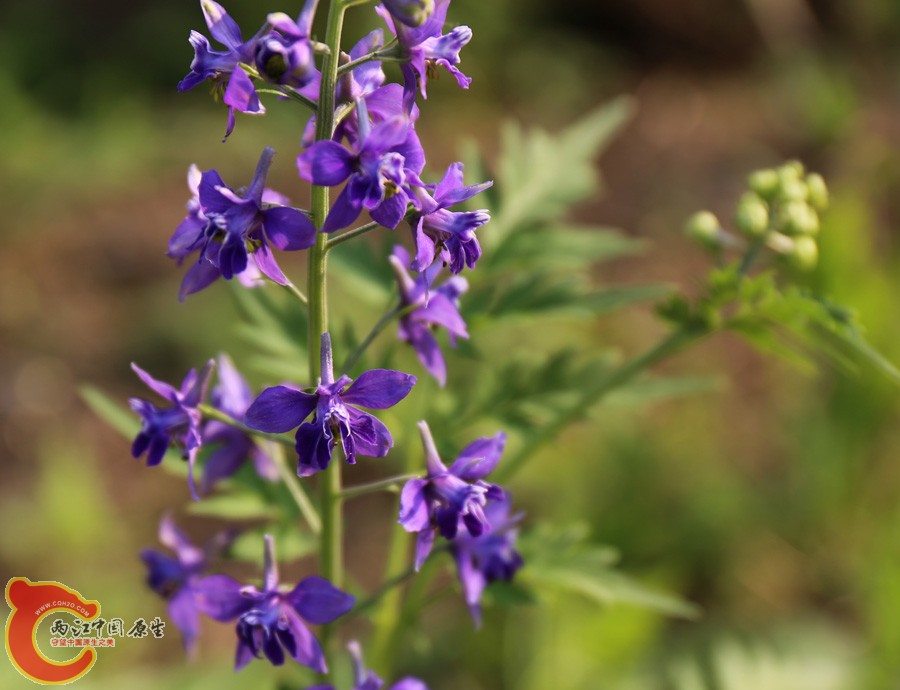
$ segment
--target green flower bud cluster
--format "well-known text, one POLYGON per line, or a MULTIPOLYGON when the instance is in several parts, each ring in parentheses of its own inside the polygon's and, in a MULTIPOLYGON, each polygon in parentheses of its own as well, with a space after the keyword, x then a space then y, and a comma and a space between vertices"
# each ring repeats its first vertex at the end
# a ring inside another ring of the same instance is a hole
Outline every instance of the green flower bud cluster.
POLYGON ((828 206, 828 191, 821 174, 807 173, 801 162, 791 161, 779 167, 755 171, 748 178, 748 190, 740 197, 735 211, 734 226, 745 239, 736 236, 723 229, 715 215, 708 211, 697 212, 688 221, 684 230, 689 236, 708 248, 718 251, 729 246, 755 252, 761 245, 786 258, 791 264, 802 270, 809 270, 817 264, 818 248, 816 238, 820 230, 819 213, 828 206))
POLYGON ((819 213, 828 206, 828 191, 822 176, 816 173, 807 173, 801 162, 791 161, 777 168, 760 170, 751 174, 748 180, 749 191, 739 204, 736 221, 739 230, 746 235, 754 237, 764 237, 769 248, 783 255, 793 265, 802 270, 812 269, 818 261, 818 246, 816 238, 820 230, 819 213), (767 216, 764 229, 762 221, 763 209, 767 216))

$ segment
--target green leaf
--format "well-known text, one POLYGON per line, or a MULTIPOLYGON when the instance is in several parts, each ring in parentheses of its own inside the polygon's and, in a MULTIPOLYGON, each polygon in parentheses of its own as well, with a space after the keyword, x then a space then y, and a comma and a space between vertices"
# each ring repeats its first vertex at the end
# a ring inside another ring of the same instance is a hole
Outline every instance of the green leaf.
POLYGON ((492 268, 513 268, 537 266, 562 269, 583 268, 589 262, 597 263, 639 253, 645 246, 644 242, 627 237, 617 230, 598 226, 567 226, 514 234, 497 252, 491 263, 492 268))
POLYGON ((722 390, 725 381, 719 377, 648 377, 631 382, 611 393, 604 400, 605 404, 637 407, 672 398, 711 392, 722 390))
POLYGON ((583 596, 599 604, 628 604, 652 609, 664 614, 686 618, 695 618, 700 611, 694 606, 675 597, 649 588, 613 568, 618 554, 608 547, 589 543, 587 526, 579 524, 561 529, 540 527, 530 535, 523 535, 520 545, 523 557, 527 565, 520 573, 520 580, 533 586, 535 592, 540 592, 543 587, 551 587, 583 596))
POLYGON ((622 98, 604 106, 555 136, 537 129, 525 133, 516 123, 508 123, 501 132, 502 147, 497 177, 503 182, 497 185, 499 202, 493 213, 493 219, 483 236, 485 243, 495 247, 518 227, 538 225, 560 217, 573 205, 587 198, 597 190, 599 182, 593 162, 595 158, 633 112, 631 100, 622 98))
POLYGON ((188 506, 188 512, 197 515, 233 520, 252 519, 270 519, 276 516, 278 512, 275 507, 256 494, 242 492, 206 497, 199 501, 193 502, 188 506))
POLYGON ((263 556, 263 538, 265 534, 272 534, 275 538, 276 553, 279 561, 284 562, 297 560, 315 553, 318 547, 318 541, 313 535, 300 531, 292 525, 288 527, 269 526, 264 529, 255 529, 242 532, 234 541, 228 551, 229 556, 234 559, 254 563, 261 563, 263 556))
MULTIPOLYGON (((140 419, 130 409, 125 407, 94 386, 88 385, 83 385, 78 388, 81 397, 92 411, 126 439, 131 440, 137 435, 141 427, 140 419)), ((162 466, 167 472, 180 477, 186 477, 188 473, 188 466, 177 449, 170 447, 166 452, 162 466)))

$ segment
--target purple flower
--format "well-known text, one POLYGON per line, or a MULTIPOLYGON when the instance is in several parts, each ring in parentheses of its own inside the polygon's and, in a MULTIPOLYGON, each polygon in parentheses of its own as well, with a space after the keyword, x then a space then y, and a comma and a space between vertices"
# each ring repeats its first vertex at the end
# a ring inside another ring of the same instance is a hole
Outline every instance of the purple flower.
POLYGON ((235 123, 235 111, 254 114, 265 114, 265 108, 260 102, 252 81, 245 71, 239 67, 239 63, 252 63, 259 34, 245 43, 238 25, 215 0, 201 0, 201 6, 210 34, 225 47, 225 51, 213 50, 207 38, 196 31, 191 31, 189 40, 195 52, 190 71, 178 85, 178 90, 183 92, 191 89, 207 79, 213 80, 217 89, 224 89, 223 101, 228 107, 228 120, 225 139, 232 133, 235 123))
POLYGON ((251 263, 274 282, 283 285, 289 284, 270 251, 270 244, 281 250, 296 250, 308 248, 315 242, 315 228, 305 214, 296 209, 285 206, 267 204, 265 200, 283 200, 281 196, 264 189, 265 179, 275 151, 267 146, 262 153, 254 176, 248 189, 241 195, 225 185, 217 171, 209 170, 197 177, 196 167, 189 172, 189 186, 194 196, 188 203, 188 213, 169 241, 168 256, 181 260, 199 249, 199 258, 184 276, 179 295, 181 299, 206 287, 220 276, 227 280, 253 267, 251 263))
POLYGON ((442 33, 450 0, 435 0, 433 13, 419 26, 408 26, 404 23, 394 21, 394 16, 389 7, 380 4, 376 9, 399 40, 401 54, 409 60, 400 66, 405 78, 408 100, 415 98, 411 90, 417 87, 423 97, 427 97, 426 88, 427 78, 434 75, 437 66, 443 67, 453 75, 461 88, 467 88, 472 81, 456 67, 460 62, 459 52, 471 39, 473 34, 470 28, 466 26, 456 27, 446 34, 442 33))
POLYGON ((492 186, 491 181, 469 186, 463 185, 463 164, 458 162, 449 166, 444 176, 437 186, 433 198, 423 189, 416 190, 420 208, 412 216, 410 222, 416 247, 416 256, 410 267, 417 271, 424 271, 439 257, 444 264, 449 266, 452 274, 459 274, 466 266, 473 269, 481 254, 481 248, 474 231, 490 220, 489 212, 485 209, 475 211, 453 212, 447 208, 464 201, 492 186))
POLYGON ((389 260, 394 271, 399 287, 401 307, 406 308, 416 307, 402 315, 399 321, 398 338, 412 346, 423 366, 443 386, 446 381, 446 364, 432 331, 438 327, 445 327, 449 334, 451 345, 455 346, 457 337, 468 338, 467 328, 458 308, 459 296, 468 289, 467 281, 461 277, 452 277, 434 290, 431 286, 436 276, 441 270, 440 264, 435 263, 413 279, 405 269, 410 261, 409 255, 403 247, 396 245, 389 260))
POLYGON ((199 629, 198 611, 194 599, 194 589, 207 565, 209 559, 231 541, 233 534, 221 532, 202 549, 193 545, 182 531, 178 529, 170 517, 166 516, 160 522, 158 536, 162 544, 176 553, 174 557, 153 549, 143 549, 139 555, 147 567, 147 583, 157 593, 168 600, 168 612, 170 620, 181 631, 184 648, 189 653, 193 652, 199 629))
MULTIPOLYGON (((273 481, 279 476, 273 459, 257 445, 249 434, 231 425, 215 420, 208 420, 203 427, 202 434, 204 446, 219 446, 209 455, 204 466, 200 492, 208 493, 215 482, 233 475, 248 458, 252 461, 257 472, 261 477, 273 481)), ((252 394, 246 382, 226 355, 220 354, 218 361, 218 384, 211 390, 210 401, 213 407, 238 420, 242 419, 252 400, 252 394)))
POLYGON ((509 516, 509 498, 505 496, 488 502, 484 511, 486 517, 491 526, 491 530, 476 537, 461 530, 451 542, 451 550, 457 565, 458 576, 464 592, 465 598, 476 625, 480 627, 481 615, 480 604, 482 593, 487 584, 498 580, 510 581, 524 562, 515 547, 517 532, 515 527, 522 515, 509 516))
POLYGON ((356 453, 368 457, 384 457, 392 446, 392 438, 386 426, 375 417, 356 408, 387 409, 406 397, 415 383, 417 377, 397 371, 377 369, 364 372, 355 381, 345 375, 334 381, 330 339, 327 333, 322 336, 322 377, 314 393, 307 393, 285 386, 268 387, 252 404, 245 415, 245 423, 252 428, 269 433, 282 433, 296 428, 296 448, 298 455, 298 475, 306 476, 328 467, 336 441, 340 438, 346 460, 351 464, 356 463, 356 453), (310 414, 314 415, 311 422, 303 422, 310 414))
POLYGON ((399 522, 408 532, 418 533, 415 567, 419 569, 431 550, 437 532, 447 539, 455 539, 461 523, 471 536, 477 537, 490 530, 491 526, 483 510, 489 499, 501 499, 504 494, 502 488, 482 481, 496 466, 505 447, 506 435, 502 431, 490 438, 480 438, 468 445, 460 454, 448 470, 438 455, 428 424, 422 420, 419 425, 425 452, 428 473, 425 478, 409 480, 402 489, 399 522))
POLYGON ((265 535, 265 560, 263 589, 259 590, 254 586, 241 586, 236 580, 224 575, 215 575, 202 578, 194 588, 197 607, 203 613, 221 622, 236 620, 237 645, 234 670, 240 670, 254 658, 267 658, 273 665, 281 666, 287 656, 317 672, 327 673, 327 666, 321 646, 306 624, 327 624, 348 612, 355 602, 354 597, 336 588, 324 578, 311 576, 304 579, 288 592, 283 592, 279 585, 272 536, 265 535))
POLYGON ((394 117, 379 123, 369 131, 369 122, 365 98, 357 101, 360 139, 349 148, 330 140, 316 142, 297 158, 299 176, 317 185, 334 186, 348 180, 346 186, 335 201, 322 228, 322 232, 330 232, 350 225, 365 207, 375 221, 389 228, 395 228, 406 214, 408 202, 419 205, 411 188, 424 186, 418 176, 424 166, 424 153, 409 118, 404 116, 394 117))
MULTIPOLYGON (((352 690, 381 690, 385 682, 376 674, 364 666, 360 646, 356 641, 350 641, 347 646, 350 653, 354 669, 354 684, 352 690)), ((407 676, 391 686, 388 690, 428 690, 427 686, 420 680, 407 676)), ((335 690, 334 686, 326 684, 307 687, 306 690, 335 690)))
POLYGON ((210 360, 198 375, 195 369, 190 370, 183 381, 180 389, 156 380, 134 363, 130 366, 142 381, 170 404, 161 408, 141 398, 129 399, 130 407, 141 416, 141 428, 133 443, 131 451, 135 459, 147 452, 147 467, 159 465, 170 443, 180 445, 183 449, 183 456, 189 463, 189 485, 193 497, 198 499, 193 478, 193 468, 201 442, 200 424, 201 416, 198 406, 205 398, 207 385, 214 362, 210 360))
POLYGON ((313 48, 310 41, 311 25, 317 0, 308 0, 300 16, 296 22, 282 12, 268 14, 267 23, 273 29, 256 40, 254 59, 257 69, 262 77, 274 83, 300 88, 309 87, 307 95, 311 97, 317 97, 319 73, 315 66, 313 48))

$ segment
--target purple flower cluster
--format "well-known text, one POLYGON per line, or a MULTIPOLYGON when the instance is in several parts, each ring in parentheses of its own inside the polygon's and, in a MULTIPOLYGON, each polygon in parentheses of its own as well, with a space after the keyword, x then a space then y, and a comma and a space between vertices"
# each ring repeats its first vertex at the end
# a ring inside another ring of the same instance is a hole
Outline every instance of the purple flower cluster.
MULTIPOLYGON (((188 265, 178 296, 182 300, 222 278, 254 287, 267 281, 289 287, 309 308, 309 323, 325 323, 324 300, 313 301, 324 289, 324 251, 380 225, 393 231, 405 222, 410 228, 412 249, 396 246, 388 260, 396 278, 400 304, 372 332, 377 335, 388 317, 398 319, 398 339, 411 345, 423 368, 444 387, 449 371, 434 331, 445 329, 451 346, 470 335, 460 310, 460 299, 469 287, 462 270, 475 268, 482 252, 476 231, 491 220, 488 210, 472 210, 469 201, 493 183, 465 184, 462 163, 452 163, 436 183, 422 179, 427 161, 416 127, 429 79, 446 69, 462 89, 472 82, 460 69, 460 52, 473 36, 468 26, 445 29, 450 0, 384 0, 374 9, 388 27, 365 34, 348 53, 316 41, 313 27, 318 0, 307 0, 296 20, 281 11, 268 14, 262 27, 249 40, 222 6, 213 0, 200 0, 210 38, 193 30, 189 39, 194 52, 189 72, 177 87, 183 92, 209 81, 227 106, 226 140, 234 130, 237 112, 264 115, 263 91, 319 108, 306 124, 296 162, 298 176, 315 186, 335 188, 327 214, 322 194, 314 194, 311 213, 292 206, 286 197, 266 187, 275 151, 265 146, 247 188, 230 188, 216 169, 189 168, 187 214, 168 241, 168 257, 188 265), (310 297, 298 292, 280 268, 274 252, 310 249, 310 297), (387 83, 383 59, 399 60, 403 83, 387 83), (352 229, 365 211, 373 222, 352 229), (437 282, 444 267, 452 276, 437 282), (333 114, 321 109, 333 102, 333 114)), ((137 376, 165 402, 161 404, 134 397, 130 404, 142 421, 131 454, 157 466, 173 445, 187 462, 190 491, 195 500, 250 461, 260 477, 276 481, 283 471, 257 438, 292 444, 283 434, 293 432, 300 478, 328 469, 337 446, 351 466, 358 457, 385 457, 394 444, 390 430, 371 410, 387 410, 407 398, 416 382, 414 375, 388 369, 335 372, 330 334, 321 333, 319 378, 306 387, 286 384, 269 387, 256 395, 226 355, 187 375, 179 388, 157 380, 133 364, 137 376), (193 470, 203 464, 198 493, 193 470), (207 399, 214 366, 218 377, 207 399)), ((280 585, 272 537, 266 534, 263 584, 245 586, 226 574, 206 574, 213 556, 230 542, 231 535, 219 536, 201 550, 167 518, 162 519, 158 538, 174 555, 150 549, 141 552, 151 588, 169 600, 169 614, 190 652, 195 646, 201 615, 236 625, 236 670, 258 657, 280 666, 289 658, 319 673, 327 672, 325 653, 308 626, 330 623, 351 610, 356 600, 324 578, 310 575, 291 587, 280 585)), ((471 442, 448 467, 441 459, 426 421, 419 424, 425 454, 425 473, 408 481, 401 491, 399 523, 416 536, 415 570, 436 550, 451 552, 468 607, 478 625, 483 591, 493 581, 511 579, 523 563, 515 547, 518 515, 511 515, 509 493, 487 479, 500 460, 507 438, 503 432, 471 442)), ((328 535, 334 508, 354 493, 321 492, 321 519, 297 486, 288 486, 312 529, 328 535)), ((353 690, 380 690, 386 684, 363 664, 359 645, 349 645, 355 671, 353 690)), ((428 690, 422 681, 407 676, 388 690, 428 690)), ((340 585, 340 564, 331 563, 335 582, 340 585)), ((307 690, 336 690, 322 683, 307 690)))
POLYGON ((480 623, 480 599, 485 586, 494 580, 510 580, 523 562, 514 547, 516 533, 511 528, 516 519, 509 519, 509 500, 505 491, 498 486, 484 481, 497 465, 505 445, 506 436, 502 431, 492 437, 476 439, 464 449, 448 469, 440 459, 428 425, 424 421, 419 423, 425 454, 427 473, 426 477, 409 480, 402 489, 399 522, 408 532, 417 533, 415 565, 418 570, 432 550, 438 534, 448 541, 457 563, 459 577, 475 622, 480 623))
POLYGON ((148 548, 140 555, 148 569, 148 582, 153 589, 169 600, 169 615, 181 632, 186 649, 192 650, 199 627, 199 613, 221 622, 235 621, 238 640, 235 658, 235 670, 240 670, 254 658, 266 658, 274 665, 283 665, 287 656, 321 674, 328 670, 321 646, 307 626, 330 623, 348 612, 353 606, 355 599, 318 576, 308 576, 287 592, 280 586, 272 536, 265 535, 264 587, 244 586, 226 574, 201 575, 207 568, 212 547, 218 550, 229 541, 230 536, 219 537, 204 551, 194 546, 169 518, 164 518, 160 526, 160 541, 175 552, 175 558, 148 548))

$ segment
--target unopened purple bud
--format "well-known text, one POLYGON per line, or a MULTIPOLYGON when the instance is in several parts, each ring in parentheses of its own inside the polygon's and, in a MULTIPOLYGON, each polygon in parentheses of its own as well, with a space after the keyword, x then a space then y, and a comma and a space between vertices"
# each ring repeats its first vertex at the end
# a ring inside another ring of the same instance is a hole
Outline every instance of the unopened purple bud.
POLYGON ((307 38, 299 38, 285 37, 273 32, 263 37, 256 46, 255 57, 256 66, 262 76, 272 82, 279 84, 290 84, 294 86, 301 87, 309 83, 315 74, 313 51, 307 38))
POLYGON ((434 0, 383 0, 384 5, 395 19, 411 27, 417 27, 422 25, 431 16, 434 11, 434 0))

